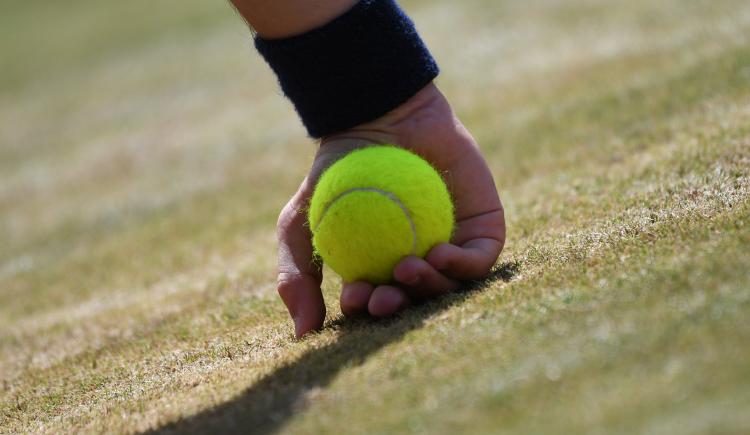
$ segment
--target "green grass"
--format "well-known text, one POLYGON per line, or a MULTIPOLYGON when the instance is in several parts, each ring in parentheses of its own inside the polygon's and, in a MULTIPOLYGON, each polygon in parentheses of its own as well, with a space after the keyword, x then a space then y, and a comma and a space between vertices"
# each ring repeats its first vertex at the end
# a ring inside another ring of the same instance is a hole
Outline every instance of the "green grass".
POLYGON ((507 207, 509 243, 490 279, 387 320, 344 320, 337 307, 337 281, 327 276, 324 285, 330 312, 324 331, 297 342, 274 287, 274 218, 305 172, 314 151, 264 63, 252 52, 247 31, 226 3, 205 1, 133 2, 115 5, 78 0, 63 3, 10 1, 0 17, 0 249, 0 433, 135 432, 151 430, 240 431, 303 433, 747 433, 750 429, 750 325, 750 40, 750 7, 743 1, 573 2, 404 1, 443 68, 439 83, 483 148, 507 207))

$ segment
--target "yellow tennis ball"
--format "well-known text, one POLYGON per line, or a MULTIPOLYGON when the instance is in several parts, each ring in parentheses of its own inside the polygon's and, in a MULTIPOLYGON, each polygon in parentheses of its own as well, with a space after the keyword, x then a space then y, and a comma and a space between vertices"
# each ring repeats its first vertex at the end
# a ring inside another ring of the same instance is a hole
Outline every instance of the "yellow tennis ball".
POLYGON ((311 200, 308 215, 314 249, 324 262, 347 282, 362 280, 377 284, 391 282, 393 269, 402 258, 409 255, 424 257, 433 246, 450 240, 454 225, 454 208, 446 185, 436 170, 427 162, 412 152, 392 146, 373 146, 354 151, 337 161, 324 172, 318 182, 311 200))

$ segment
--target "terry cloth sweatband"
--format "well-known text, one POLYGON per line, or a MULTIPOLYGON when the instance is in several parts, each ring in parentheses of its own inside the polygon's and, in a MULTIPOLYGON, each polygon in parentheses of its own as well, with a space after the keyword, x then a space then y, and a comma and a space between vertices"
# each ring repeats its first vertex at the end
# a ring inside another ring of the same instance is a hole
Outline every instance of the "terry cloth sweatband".
POLYGON ((347 12, 325 25, 300 35, 282 39, 264 39, 256 34, 255 45, 276 74, 284 94, 292 101, 310 136, 318 138, 335 133, 378 118, 399 106, 432 81, 438 74, 439 68, 416 31, 413 23, 393 0, 361 0, 347 12))

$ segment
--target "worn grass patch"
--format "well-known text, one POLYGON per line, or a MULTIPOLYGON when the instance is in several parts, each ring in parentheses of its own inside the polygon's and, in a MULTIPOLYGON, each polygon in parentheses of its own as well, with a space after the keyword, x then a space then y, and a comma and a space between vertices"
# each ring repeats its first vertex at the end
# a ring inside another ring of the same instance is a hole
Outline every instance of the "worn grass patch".
POLYGON ((464 433, 748 433, 750 398, 750 254, 750 6, 737 0, 608 3, 588 0, 568 2, 404 2, 444 68, 439 83, 484 148, 507 208, 510 239, 493 275, 487 280, 384 321, 342 319, 337 307, 337 281, 328 276, 324 284, 330 314, 323 332, 295 342, 285 310, 274 294, 275 216, 305 172, 314 151, 264 63, 250 50, 247 30, 226 4, 196 1, 114 5, 78 0, 61 5, 8 4, 0 16, 0 48, 8 61, 0 75, 0 433, 112 432, 464 433))

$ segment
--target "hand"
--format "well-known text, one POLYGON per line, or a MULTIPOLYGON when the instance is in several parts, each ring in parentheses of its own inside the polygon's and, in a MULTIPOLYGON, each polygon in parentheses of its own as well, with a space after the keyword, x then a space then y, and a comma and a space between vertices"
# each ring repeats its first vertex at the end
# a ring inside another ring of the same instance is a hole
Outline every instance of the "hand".
POLYGON ((343 283, 340 302, 342 311, 347 317, 363 313, 379 317, 392 315, 413 302, 457 290, 462 280, 477 279, 487 275, 503 248, 505 239, 504 211, 488 167, 473 138, 454 115, 447 101, 434 84, 430 84, 405 103, 379 119, 323 139, 309 174, 280 214, 277 228, 279 241, 278 290, 294 321, 297 338, 322 327, 325 316, 325 306, 320 288, 322 273, 314 264, 311 236, 304 212, 317 180, 326 168, 352 150, 377 143, 391 144, 414 151, 429 161, 442 173, 447 175, 446 181, 455 201, 457 226, 451 243, 438 244, 430 250, 424 259, 414 256, 404 257, 393 270, 394 284, 374 286, 366 282, 343 283))

